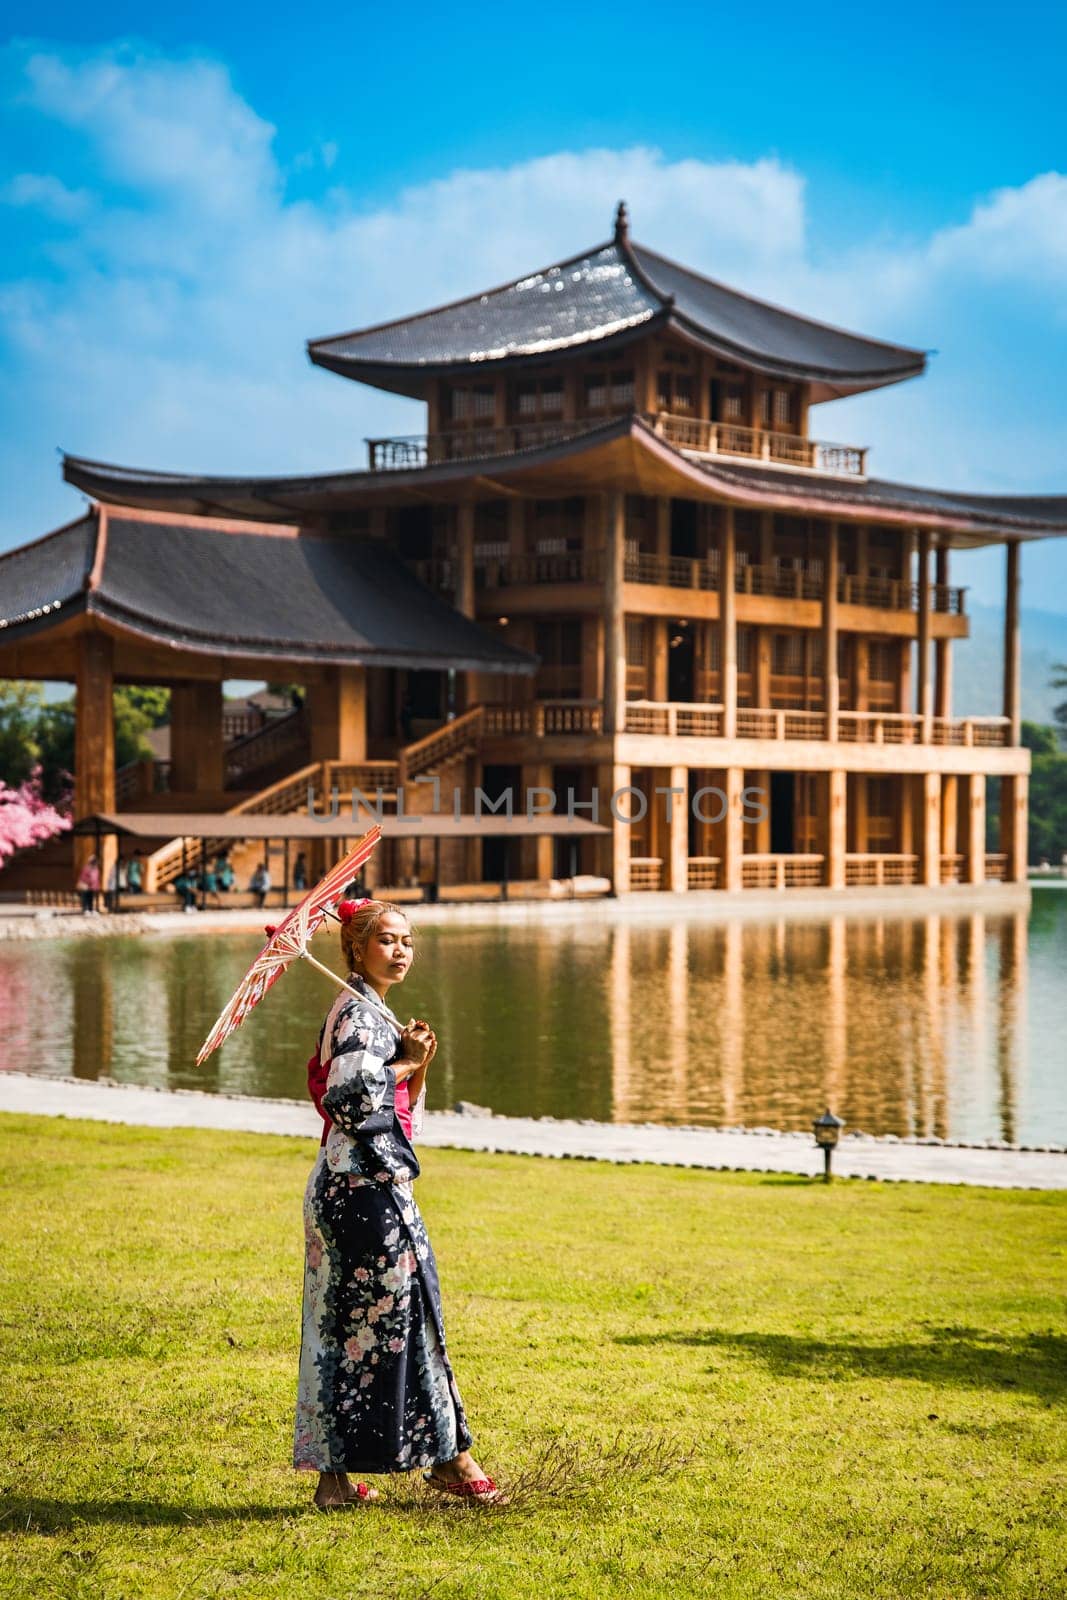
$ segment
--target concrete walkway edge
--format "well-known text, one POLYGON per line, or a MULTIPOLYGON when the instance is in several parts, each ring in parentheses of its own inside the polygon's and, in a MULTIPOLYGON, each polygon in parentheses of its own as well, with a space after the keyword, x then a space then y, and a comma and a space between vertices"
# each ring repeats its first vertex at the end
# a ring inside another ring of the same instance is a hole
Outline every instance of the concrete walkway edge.
MULTIPOLYGON (((822 1157, 809 1134, 668 1127, 430 1112, 418 1142, 420 1146, 548 1157, 816 1176, 822 1172, 822 1157)), ((322 1125, 312 1105, 299 1102, 113 1084, 0 1071, 0 1112, 65 1117, 151 1127, 186 1127, 284 1135, 318 1141, 322 1125)), ((840 1177, 1044 1190, 1067 1189, 1067 1152, 926 1143, 846 1136, 834 1157, 834 1173, 840 1177)))

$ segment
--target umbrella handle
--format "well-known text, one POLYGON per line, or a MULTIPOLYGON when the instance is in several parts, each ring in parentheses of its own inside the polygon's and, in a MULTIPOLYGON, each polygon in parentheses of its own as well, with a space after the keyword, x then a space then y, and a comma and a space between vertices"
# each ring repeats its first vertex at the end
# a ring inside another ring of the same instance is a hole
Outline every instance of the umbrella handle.
POLYGON ((331 969, 313 957, 305 945, 300 952, 301 957, 307 960, 310 964, 352 995, 358 998, 363 998, 360 993, 342 979, 331 969))

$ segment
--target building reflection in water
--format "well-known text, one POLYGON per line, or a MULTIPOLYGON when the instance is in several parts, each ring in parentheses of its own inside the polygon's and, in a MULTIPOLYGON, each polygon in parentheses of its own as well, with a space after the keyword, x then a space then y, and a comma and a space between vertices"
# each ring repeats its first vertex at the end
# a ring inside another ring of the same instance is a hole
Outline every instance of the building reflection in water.
POLYGON ((1027 916, 1022 912, 1000 916, 932 914, 916 918, 849 919, 841 912, 820 922, 785 919, 704 925, 682 918, 667 929, 625 924, 603 932, 610 945, 605 990, 611 1047, 613 1121, 657 1121, 808 1129, 812 1117, 829 1104, 854 1130, 930 1138, 1018 1138, 1018 1096, 1025 1065, 1027 916), (990 994, 986 962, 994 963, 998 982, 990 994))
MULTIPOLYGON (((1033 913, 848 917, 843 912, 798 920, 792 915, 701 924, 690 917, 611 924, 589 919, 557 927, 431 927, 418 937, 416 967, 393 1001, 399 1014, 430 1017, 442 1041, 430 1081, 431 1108, 469 1099, 503 1114, 802 1129, 828 1104, 855 1130, 911 1136, 1046 1143, 1067 1139, 1062 1066, 1067 1023, 1062 1004, 1062 971, 1067 942, 1067 895, 1033 913)), ((305 1093, 304 1066, 333 997, 323 978, 299 962, 251 1018, 201 1069, 194 1064, 198 1046, 259 946, 255 939, 176 936, 164 939, 92 939, 0 945, 0 1022, 6 1065, 17 1070, 300 1099, 305 1093)))

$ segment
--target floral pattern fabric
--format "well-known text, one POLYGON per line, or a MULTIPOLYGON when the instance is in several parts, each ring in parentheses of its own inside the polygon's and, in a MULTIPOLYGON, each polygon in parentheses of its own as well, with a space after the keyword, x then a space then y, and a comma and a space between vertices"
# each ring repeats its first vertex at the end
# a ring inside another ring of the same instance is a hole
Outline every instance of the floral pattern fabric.
POLYGON ((410 1184, 420 1167, 394 1111, 396 1076, 390 1063, 399 1055, 400 1025, 385 1005, 359 977, 350 980, 362 997, 343 996, 326 1018, 319 1054, 331 1061, 323 1107, 334 1124, 311 1172, 305 1194, 305 1271, 301 1351, 293 1465, 304 1470, 368 1473, 402 1471, 450 1459, 473 1442, 446 1351, 436 1260, 410 1184))

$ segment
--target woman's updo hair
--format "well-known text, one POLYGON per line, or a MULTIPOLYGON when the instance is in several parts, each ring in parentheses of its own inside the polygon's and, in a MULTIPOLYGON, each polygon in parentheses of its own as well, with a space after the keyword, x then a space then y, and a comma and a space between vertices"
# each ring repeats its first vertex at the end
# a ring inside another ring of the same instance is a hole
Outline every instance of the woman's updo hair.
POLYGON ((407 915, 403 908, 395 903, 373 899, 366 899, 361 901, 341 901, 336 909, 340 922, 341 951, 349 972, 360 972, 362 953, 382 916, 393 911, 407 919, 407 915))

